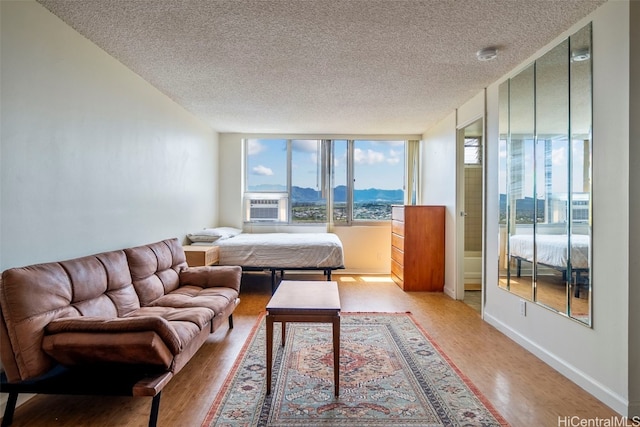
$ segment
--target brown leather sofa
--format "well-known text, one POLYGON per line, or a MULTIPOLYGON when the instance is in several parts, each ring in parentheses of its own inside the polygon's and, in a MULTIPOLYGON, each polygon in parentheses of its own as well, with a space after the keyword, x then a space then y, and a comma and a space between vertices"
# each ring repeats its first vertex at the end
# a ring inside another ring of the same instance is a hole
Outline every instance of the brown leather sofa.
POLYGON ((156 425, 161 391, 173 376, 180 371, 202 345, 210 334, 226 322, 233 328, 232 314, 238 302, 242 269, 234 266, 187 267, 183 249, 176 238, 151 244, 69 260, 9 269, 3 272, 0 284, 0 355, 4 371, 0 391, 9 395, 2 426, 11 424, 18 393, 131 395, 153 397, 149 426, 156 425))

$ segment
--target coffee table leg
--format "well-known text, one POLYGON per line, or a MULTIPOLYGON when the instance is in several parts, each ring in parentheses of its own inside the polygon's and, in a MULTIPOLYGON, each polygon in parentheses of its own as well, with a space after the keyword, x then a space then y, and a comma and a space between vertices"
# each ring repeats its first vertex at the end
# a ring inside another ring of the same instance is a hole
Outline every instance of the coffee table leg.
POLYGON ((266 377, 267 387, 266 393, 268 396, 271 392, 272 360, 273 338, 273 324, 274 322, 272 316, 266 315, 266 349, 267 379, 266 377))
POLYGON ((338 397, 339 395, 339 372, 340 350, 340 317, 339 315, 333 318, 333 340, 334 374, 334 382, 335 396, 338 397))

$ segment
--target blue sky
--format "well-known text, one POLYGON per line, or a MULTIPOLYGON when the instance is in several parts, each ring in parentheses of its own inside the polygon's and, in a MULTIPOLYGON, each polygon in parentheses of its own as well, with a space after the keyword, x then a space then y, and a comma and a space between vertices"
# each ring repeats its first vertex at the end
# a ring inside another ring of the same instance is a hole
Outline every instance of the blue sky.
MULTIPOLYGON (((403 185, 404 173, 404 141, 370 141, 358 140, 354 148, 355 184, 356 189, 374 188, 385 189, 401 189, 403 185)), ((247 171, 248 185, 252 186, 265 184, 280 185, 286 185, 286 140, 267 140, 249 139, 247 145, 247 171)), ((302 187, 317 188, 319 184, 319 173, 317 164, 319 140, 292 140, 292 173, 293 185, 302 187)), ((345 184, 346 141, 340 141, 336 143, 335 156, 335 163, 336 185, 345 184)))

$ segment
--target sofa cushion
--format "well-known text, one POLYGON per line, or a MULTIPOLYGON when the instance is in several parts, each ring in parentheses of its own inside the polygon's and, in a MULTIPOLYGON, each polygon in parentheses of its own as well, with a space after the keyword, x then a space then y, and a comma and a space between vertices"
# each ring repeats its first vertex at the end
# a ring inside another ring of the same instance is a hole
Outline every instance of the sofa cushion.
POLYGON ((152 307, 178 307, 185 308, 206 307, 212 310, 216 315, 220 315, 230 303, 235 301, 239 294, 234 289, 228 288, 203 288, 192 286, 181 286, 180 288, 152 302, 152 307))
POLYGON ((43 348, 49 356, 61 364, 67 366, 109 363, 154 366, 167 370, 172 366, 175 356, 158 334, 149 330, 103 334, 97 334, 93 332, 65 332, 45 336, 42 343, 43 348))
POLYGON ((190 285, 202 288, 222 287, 235 289, 234 290, 239 293, 242 273, 242 268, 239 266, 204 266, 200 267, 191 267, 180 271, 179 278, 181 286, 190 285))
POLYGON ((100 341, 101 337, 110 334, 118 333, 151 331, 156 333, 162 340, 173 354, 177 354, 180 350, 180 341, 175 331, 166 319, 159 316, 141 316, 122 318, 104 318, 81 316, 80 317, 64 318, 57 319, 48 324, 45 329, 46 335, 52 335, 70 332, 83 332, 92 333, 95 338, 96 342, 100 341))
MULTIPOLYGON (((150 317, 148 316, 160 317, 168 322, 172 327, 176 327, 175 322, 184 322, 192 324, 196 327, 198 331, 206 328, 215 316, 215 312, 208 308, 200 306, 191 308, 179 308, 169 306, 165 307, 160 306, 156 307, 143 307, 136 311, 130 314, 128 318, 139 317, 150 317)), ((181 348, 190 337, 178 335, 181 348)))
POLYGON ((74 317, 54 320, 45 328, 46 334, 43 339, 43 350, 61 364, 70 365, 97 363, 113 363, 160 366, 166 369, 172 369, 174 357, 178 355, 205 329, 209 329, 214 312, 207 308, 199 307, 187 309, 168 307, 143 307, 124 318, 74 317))
POLYGON ((184 251, 177 239, 168 239, 157 243, 125 249, 133 284, 139 297, 141 306, 145 306, 164 295, 176 289, 179 285, 179 273, 187 267, 184 251))

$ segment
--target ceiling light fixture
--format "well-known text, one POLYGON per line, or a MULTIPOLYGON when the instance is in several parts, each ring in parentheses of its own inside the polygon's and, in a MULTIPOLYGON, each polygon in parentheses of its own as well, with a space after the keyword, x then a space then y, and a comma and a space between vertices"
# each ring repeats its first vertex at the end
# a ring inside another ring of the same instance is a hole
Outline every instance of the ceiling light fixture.
POLYGON ((476 56, 478 60, 483 61, 487 61, 495 59, 497 56, 498 49, 494 47, 488 47, 480 50, 476 52, 476 56))

